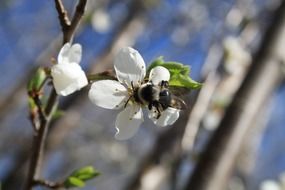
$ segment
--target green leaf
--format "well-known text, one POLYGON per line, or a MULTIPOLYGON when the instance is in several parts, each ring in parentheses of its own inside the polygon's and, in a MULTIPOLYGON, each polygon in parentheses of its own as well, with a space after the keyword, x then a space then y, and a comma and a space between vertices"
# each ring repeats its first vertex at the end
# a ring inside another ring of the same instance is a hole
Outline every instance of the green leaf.
POLYGON ((148 76, 152 68, 156 67, 157 66, 162 66, 168 69, 171 75, 180 74, 185 75, 189 75, 191 70, 189 66, 181 64, 182 63, 174 62, 164 62, 163 57, 159 57, 151 63, 147 70, 147 76, 148 76))
POLYGON ((101 174, 95 169, 91 166, 87 166, 85 167, 84 167, 80 169, 75 171, 72 175, 73 176, 74 176, 80 179, 85 181, 93 178, 101 174))
POLYGON ((85 186, 85 182, 80 179, 76 178, 77 177, 70 176, 64 183, 65 188, 78 187, 83 187, 85 186))
POLYGON ((198 89, 202 87, 202 84, 198 82, 195 81, 188 76, 183 75, 179 74, 175 75, 172 75, 174 76, 170 79, 169 84, 171 86, 185 87, 191 89, 198 89))
POLYGON ((38 68, 36 72, 32 78, 29 82, 27 87, 29 92, 33 91, 37 91, 38 92, 42 86, 42 85, 46 79, 47 76, 45 70, 42 68, 38 68))
POLYGON ((35 107, 37 107, 35 102, 33 98, 29 96, 28 98, 28 102, 29 110, 31 111, 35 109, 37 108, 35 107))
POLYGON ((66 188, 73 187, 84 187, 87 180, 91 180, 101 174, 95 169, 91 166, 87 166, 85 167, 84 167, 74 171, 66 180, 64 183, 64 184, 66 188))
POLYGON ((182 63, 172 62, 164 62, 163 57, 159 57, 159 58, 152 62, 150 66, 148 67, 147 72, 147 77, 148 77, 151 70, 153 68, 157 66, 162 66, 169 70, 170 74, 170 76, 169 85, 174 86, 182 87, 192 89, 197 89, 201 88, 202 84, 191 79, 189 75, 191 70, 189 66, 181 64, 182 63))

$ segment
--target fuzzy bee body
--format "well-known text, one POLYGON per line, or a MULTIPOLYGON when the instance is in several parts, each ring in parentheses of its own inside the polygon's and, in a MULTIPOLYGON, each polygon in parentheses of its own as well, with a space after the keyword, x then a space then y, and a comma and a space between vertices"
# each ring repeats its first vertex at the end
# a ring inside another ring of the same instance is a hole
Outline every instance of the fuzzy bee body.
POLYGON ((154 106, 156 113, 157 111, 157 119, 161 116, 161 112, 165 110, 169 107, 177 108, 178 109, 182 109, 186 107, 186 105, 183 100, 173 95, 168 88, 168 82, 164 81, 162 81, 159 85, 155 85, 151 82, 148 82, 144 84, 137 88, 134 88, 133 93, 133 97, 135 102, 142 104, 147 106, 150 111, 154 106))

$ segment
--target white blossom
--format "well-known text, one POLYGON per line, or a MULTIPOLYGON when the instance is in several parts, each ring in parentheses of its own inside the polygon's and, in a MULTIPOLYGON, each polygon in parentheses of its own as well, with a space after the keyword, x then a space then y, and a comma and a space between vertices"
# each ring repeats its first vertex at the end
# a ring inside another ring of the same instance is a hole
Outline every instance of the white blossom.
POLYGON ((260 190, 282 190, 282 188, 281 188, 279 183, 273 180, 266 180, 262 182, 260 186, 260 190))
MULTIPOLYGON (((89 92, 89 98, 95 105, 109 109, 123 109, 117 116, 115 124, 117 131, 115 138, 119 140, 127 139, 133 136, 137 131, 142 122, 144 121, 142 108, 146 106, 135 101, 131 97, 133 94, 133 87, 136 88, 140 87, 143 83, 146 73, 146 68, 145 63, 138 51, 129 47, 121 49, 115 58, 114 65, 115 70, 118 81, 112 80, 105 80, 97 81, 93 83, 89 92)), ((169 107, 161 113, 161 116, 157 120, 157 113, 154 113, 154 110, 150 110, 149 117, 157 126, 165 126, 173 124, 179 118, 179 110, 169 107)), ((150 73, 149 79, 154 85, 158 85, 163 80, 168 81, 170 77, 169 71, 163 67, 159 66, 152 69, 150 73)))
POLYGON ((78 90, 79 90, 88 84, 88 81, 86 76, 84 72, 79 64, 81 60, 82 52, 82 48, 80 44, 76 44, 72 45, 70 43, 66 43, 61 49, 58 56, 58 63, 52 66, 51 71, 51 75, 53 79, 53 83, 56 91, 58 95, 66 96, 78 90))

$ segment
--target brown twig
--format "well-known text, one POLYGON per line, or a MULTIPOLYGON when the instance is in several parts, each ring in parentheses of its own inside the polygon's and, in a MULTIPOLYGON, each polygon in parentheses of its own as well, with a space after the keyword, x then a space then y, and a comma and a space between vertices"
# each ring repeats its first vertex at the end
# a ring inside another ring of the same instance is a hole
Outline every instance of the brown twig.
POLYGON ((34 98, 34 100, 38 110, 38 113, 40 121, 44 122, 45 121, 47 120, 47 116, 46 116, 45 112, 42 107, 42 103, 40 98, 39 95, 36 95, 34 98))
MULTIPOLYGON (((35 98, 36 105, 39 107, 38 112, 40 124, 38 131, 35 131, 33 141, 32 152, 26 185, 24 189, 28 190, 32 189, 33 185, 35 185, 35 178, 38 177, 41 166, 43 152, 49 125, 52 117, 53 112, 57 106, 58 102, 58 97, 54 88, 52 88, 48 101, 47 105, 44 111, 42 110, 41 101, 39 98, 35 98)), ((61 0, 55 0, 55 4, 58 14, 60 24, 62 28, 63 38, 63 44, 71 41, 74 34, 76 28, 84 12, 85 7, 87 0, 80 0, 77 6, 76 11, 72 19, 72 22, 70 23, 67 13, 63 5, 61 0)))
POLYGON ((105 79, 113 80, 117 80, 117 78, 115 76, 114 70, 108 70, 100 73, 87 75, 87 80, 88 78, 89 83, 94 82, 100 80, 107 80, 105 79))
POLYGON ((61 0, 55 0, 55 4, 57 12, 58 12, 58 16, 60 23, 60 24, 62 28, 62 32, 65 33, 68 29, 69 24, 70 26, 70 21, 68 17, 67 12, 65 9, 63 4, 61 0))
POLYGON ((39 126, 37 123, 37 121, 34 114, 32 112, 29 117, 30 121, 31 121, 32 125, 34 131, 38 130, 39 126))
POLYGON ((25 189, 28 190, 32 189, 34 177, 36 177, 39 170, 40 162, 40 158, 42 154, 44 145, 44 141, 47 131, 47 127, 49 123, 49 118, 40 122, 40 126, 37 132, 34 132, 33 142, 32 149, 33 150, 30 161, 30 165, 29 169, 28 176, 26 184, 25 189))
POLYGON ((72 19, 71 24, 70 24, 68 29, 64 36, 65 36, 66 39, 64 40, 68 41, 72 41, 72 40, 74 33, 74 32, 79 24, 79 23, 81 19, 84 14, 85 8, 87 1, 88 0, 80 0, 76 7, 76 10, 74 14, 72 19))
POLYGON ((34 186, 41 185, 39 186, 43 186, 53 189, 57 189, 62 187, 65 185, 61 182, 53 182, 41 179, 35 179, 34 182, 34 186))

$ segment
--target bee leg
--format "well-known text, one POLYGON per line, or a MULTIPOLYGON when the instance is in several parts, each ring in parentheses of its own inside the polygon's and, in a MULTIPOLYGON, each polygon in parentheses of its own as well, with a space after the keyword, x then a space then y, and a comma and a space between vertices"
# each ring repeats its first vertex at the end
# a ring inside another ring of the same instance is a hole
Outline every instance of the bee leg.
POLYGON ((158 107, 156 107, 157 113, 156 119, 159 119, 161 115, 161 113, 158 107))
POLYGON ((151 110, 153 105, 152 104, 151 102, 148 106, 148 109, 151 110))
POLYGON ((131 86, 133 91, 135 89, 133 83, 133 81, 131 81, 131 86))
POLYGON ((157 112, 156 120, 157 118, 158 120, 161 115, 161 112, 159 108, 160 104, 158 101, 154 101, 153 103, 152 101, 152 106, 154 106, 157 112))
POLYGON ((128 103, 132 97, 131 95, 127 100, 124 106, 125 109, 128 103))
MULTIPOLYGON (((127 100, 124 106, 125 109, 127 105, 130 100, 133 96, 132 94, 127 100)), ((131 81, 131 85, 133 92, 135 88, 134 89, 133 81, 131 81)))

